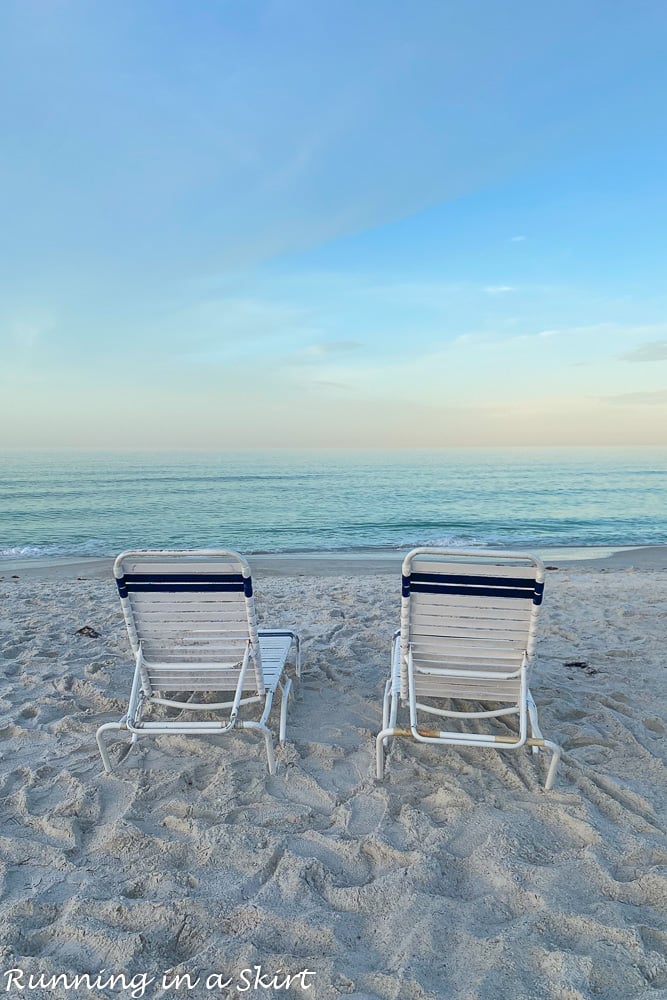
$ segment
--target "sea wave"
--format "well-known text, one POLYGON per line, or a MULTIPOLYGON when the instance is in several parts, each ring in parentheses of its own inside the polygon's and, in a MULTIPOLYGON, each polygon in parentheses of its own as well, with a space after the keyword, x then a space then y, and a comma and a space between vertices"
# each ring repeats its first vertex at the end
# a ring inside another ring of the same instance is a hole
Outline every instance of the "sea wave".
POLYGON ((13 559, 36 559, 58 557, 80 557, 109 556, 113 555, 115 550, 110 549, 107 543, 96 540, 91 540, 83 543, 59 544, 47 544, 41 545, 27 544, 10 546, 0 549, 0 559, 8 560, 13 559))

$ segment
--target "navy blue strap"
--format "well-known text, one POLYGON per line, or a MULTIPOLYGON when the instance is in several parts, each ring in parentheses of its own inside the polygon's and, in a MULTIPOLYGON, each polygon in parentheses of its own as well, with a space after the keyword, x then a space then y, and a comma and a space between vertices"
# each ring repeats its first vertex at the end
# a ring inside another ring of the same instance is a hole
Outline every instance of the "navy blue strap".
POLYGON ((125 598, 131 593, 151 592, 155 593, 212 592, 242 592, 248 597, 253 596, 251 577, 245 577, 241 574, 210 574, 206 573, 154 574, 137 573, 125 575, 116 581, 120 597, 125 598))
POLYGON ((492 586, 526 588, 532 588, 535 584, 535 578, 516 578, 503 576, 465 575, 426 573, 412 573, 410 578, 411 582, 426 583, 459 584, 464 585, 492 586))
POLYGON ((413 573, 410 577, 402 576, 402 597, 409 597, 411 593, 425 593, 464 596, 474 596, 508 598, 531 600, 536 605, 540 605, 543 599, 544 583, 529 578, 490 577, 446 574, 413 573))

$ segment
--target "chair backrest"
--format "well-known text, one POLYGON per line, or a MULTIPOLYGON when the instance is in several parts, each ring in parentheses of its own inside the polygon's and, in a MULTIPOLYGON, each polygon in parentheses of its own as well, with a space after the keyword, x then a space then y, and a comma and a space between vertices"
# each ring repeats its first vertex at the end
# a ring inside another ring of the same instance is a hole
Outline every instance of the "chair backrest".
POLYGON ((420 694, 424 696, 479 697, 488 688, 488 699, 515 700, 519 689, 519 679, 466 680, 464 671, 481 671, 496 674, 518 671, 525 657, 529 663, 534 650, 536 621, 544 586, 544 566, 535 556, 519 552, 420 548, 409 552, 403 564, 401 628, 401 697, 408 697, 407 656, 411 649, 420 694), (462 671, 457 679, 439 683, 438 671, 462 671))
POLYGON ((158 690, 222 690, 233 684, 250 641, 251 660, 243 688, 265 693, 250 570, 242 556, 230 550, 127 551, 118 556, 114 564, 114 572, 132 648, 136 655, 141 645, 146 671, 152 687, 158 690))

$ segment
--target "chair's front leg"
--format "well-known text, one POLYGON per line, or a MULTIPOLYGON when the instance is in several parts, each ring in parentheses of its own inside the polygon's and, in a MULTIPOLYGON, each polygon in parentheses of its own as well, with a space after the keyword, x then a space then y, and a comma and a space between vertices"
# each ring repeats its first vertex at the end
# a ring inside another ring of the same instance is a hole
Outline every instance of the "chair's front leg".
POLYGON ((388 728, 389 720, 389 698, 392 681, 390 677, 386 682, 383 699, 382 720, 382 729, 388 728))
MULTIPOLYGON (((531 737, 537 739, 543 739, 539 724, 537 709, 536 705, 529 690, 527 692, 527 705, 530 721, 531 733, 531 737)), ((533 754, 539 754, 539 747, 535 746, 531 748, 533 754)))
POLYGON ((545 784, 545 790, 549 791, 552 789, 561 755, 562 751, 562 748, 550 740, 544 740, 544 746, 553 752, 545 784))
POLYGON ((261 722, 248 721, 244 721, 238 724, 239 728, 248 729, 255 729, 260 731, 264 738, 265 742, 269 774, 273 775, 276 771, 276 765, 272 735, 268 727, 261 722))
POLYGON ((376 738, 376 778, 381 781, 384 779, 385 749, 389 738, 394 736, 396 731, 394 725, 382 729, 376 738))
POLYGON ((105 771, 108 774, 112 773, 111 763, 106 746, 104 742, 104 734, 109 731, 118 731, 126 728, 126 718, 124 717, 117 722, 113 722, 104 724, 99 727, 96 734, 96 738, 105 771))
POLYGON ((283 687, 281 684, 281 703, 280 722, 279 739, 280 743, 284 743, 286 736, 286 730, 287 712, 292 682, 290 678, 287 678, 283 687))

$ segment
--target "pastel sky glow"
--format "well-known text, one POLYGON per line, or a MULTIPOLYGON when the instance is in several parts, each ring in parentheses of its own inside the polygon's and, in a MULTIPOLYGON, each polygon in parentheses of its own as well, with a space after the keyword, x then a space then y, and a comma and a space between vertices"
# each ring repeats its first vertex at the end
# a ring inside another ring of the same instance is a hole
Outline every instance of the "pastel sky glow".
POLYGON ((187 447, 537 445, 667 444, 667 131, 667 5, 655 2, 492 0, 389 2, 385 0, 219 0, 215 3, 55 0, 5 0, 0 7, 0 122, 4 147, 0 163, 0 446, 187 447))

